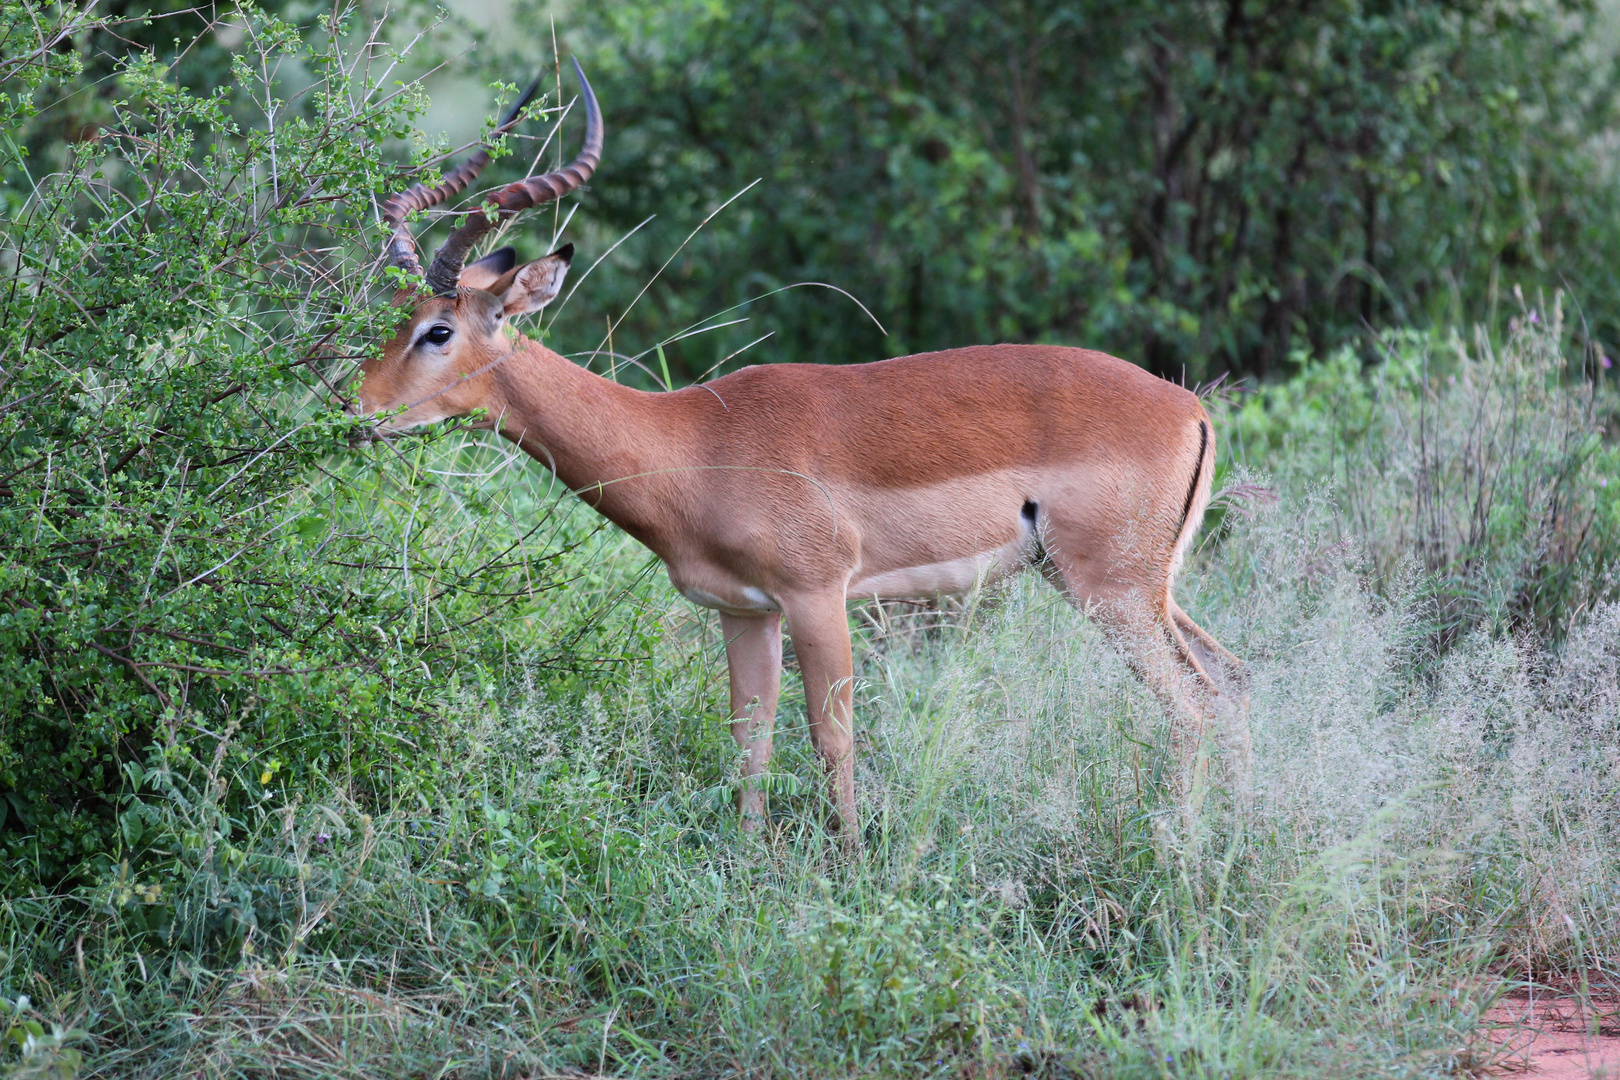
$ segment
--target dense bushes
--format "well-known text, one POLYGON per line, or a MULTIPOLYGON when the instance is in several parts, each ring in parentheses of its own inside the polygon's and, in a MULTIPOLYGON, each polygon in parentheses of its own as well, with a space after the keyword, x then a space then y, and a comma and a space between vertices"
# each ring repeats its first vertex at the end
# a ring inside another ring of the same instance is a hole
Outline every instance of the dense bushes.
MULTIPOLYGON (((1602 376, 1604 357, 1594 350, 1572 349, 1559 295, 1547 305, 1528 305, 1523 299, 1500 340, 1479 329, 1471 338, 1392 331, 1380 340, 1380 362, 1367 369, 1349 349, 1251 393, 1230 395, 1224 418, 1222 476, 1240 482, 1246 466, 1263 469, 1299 495, 1320 488, 1338 505, 1342 540, 1360 545, 1374 580, 1397 588, 1418 569, 1433 606, 1430 616, 1437 654, 1471 629, 1556 642, 1578 617, 1612 596, 1620 585, 1620 452, 1613 439, 1620 426, 1620 404, 1602 376)), ((1233 482, 1216 513, 1247 513, 1258 490, 1233 482)))
POLYGON ((108 123, 91 139, 55 149, 43 162, 23 156, 33 96, 60 97, 74 86, 77 53, 60 49, 94 21, 63 10, 59 26, 36 26, 27 5, 8 5, 3 59, 8 126, 22 133, 5 144, 4 285, 0 297, 0 789, 0 863, 29 879, 86 878, 155 845, 144 810, 118 806, 199 753, 184 730, 224 733, 262 787, 338 776, 356 794, 412 779, 408 754, 479 647, 502 645, 490 611, 548 588, 559 575, 546 516, 516 526, 494 484, 450 476, 423 485, 410 452, 379 450, 368 467, 344 447, 348 426, 332 383, 391 330, 392 312, 368 303, 371 193, 401 183, 385 147, 405 135, 419 95, 388 95, 357 77, 355 46, 335 24, 314 28, 310 42, 274 18, 251 18, 229 82, 198 94, 177 86, 170 71, 142 54, 119 69, 108 123), (476 581, 477 603, 461 609, 456 598, 476 581), (468 620, 491 628, 481 636, 464 631, 468 620))

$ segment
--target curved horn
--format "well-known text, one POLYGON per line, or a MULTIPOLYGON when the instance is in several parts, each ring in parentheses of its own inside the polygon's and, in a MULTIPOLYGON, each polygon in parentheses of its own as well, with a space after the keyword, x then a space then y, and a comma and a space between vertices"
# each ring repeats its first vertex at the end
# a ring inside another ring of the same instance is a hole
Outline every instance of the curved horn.
MULTIPOLYGON (((417 183, 387 199, 381 209, 381 217, 394 230, 385 248, 388 265, 397 267, 412 275, 419 274, 421 270, 414 237, 404 222, 410 213, 432 207, 460 193, 478 176, 491 160, 487 150, 481 147, 471 158, 445 175, 439 184, 432 186, 417 183)), ((504 117, 494 134, 505 134, 516 122, 522 109, 532 100, 540 82, 538 75, 504 117)))
MULTIPOLYGON (((498 220, 504 220, 529 207, 558 199, 584 184, 595 171, 601 156, 604 132, 600 110, 592 89, 576 57, 573 62, 585 102, 587 128, 584 146, 574 160, 559 170, 513 183, 495 193, 490 199, 498 220)), ((437 252, 426 275, 427 286, 435 295, 453 295, 468 253, 493 223, 482 207, 470 214, 466 223, 454 233, 437 252)))

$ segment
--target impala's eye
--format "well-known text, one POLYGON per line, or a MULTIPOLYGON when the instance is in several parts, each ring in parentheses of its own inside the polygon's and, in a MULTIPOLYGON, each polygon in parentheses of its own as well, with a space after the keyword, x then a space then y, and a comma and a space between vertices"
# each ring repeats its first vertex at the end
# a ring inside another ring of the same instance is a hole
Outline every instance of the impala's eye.
POLYGON ((436 346, 444 345, 454 334, 450 327, 442 325, 436 325, 430 329, 422 336, 421 340, 436 346))

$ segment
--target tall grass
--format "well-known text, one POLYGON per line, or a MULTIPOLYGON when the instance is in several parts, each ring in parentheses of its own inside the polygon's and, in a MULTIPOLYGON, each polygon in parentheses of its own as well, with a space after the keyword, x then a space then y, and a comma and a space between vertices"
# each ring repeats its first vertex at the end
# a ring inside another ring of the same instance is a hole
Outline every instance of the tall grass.
MULTIPOLYGON (((1509 598, 1494 569, 1523 563, 1507 527, 1437 563, 1402 510, 1412 477, 1429 476, 1431 523, 1464 506, 1483 473, 1515 521, 1542 521, 1550 429, 1579 443, 1580 461, 1558 477, 1565 503, 1599 520, 1614 449, 1595 434, 1606 400, 1553 366, 1539 329, 1501 347, 1457 355, 1454 380, 1396 382, 1386 368, 1302 375, 1375 403, 1364 437, 1337 443, 1336 471, 1308 468, 1319 448, 1295 440, 1330 423, 1301 405, 1263 456, 1261 403, 1224 418, 1251 471, 1228 477, 1225 519, 1188 569, 1182 602, 1251 665, 1256 805, 1242 816, 1217 792, 1194 839, 1172 830, 1162 714, 1094 630, 1034 575, 940 615, 868 610, 859 647, 858 792, 868 821, 866 854, 849 860, 823 829, 827 813, 790 678, 766 837, 740 835, 730 806, 738 755, 724 723, 724 655, 713 622, 680 600, 629 540, 598 533, 589 574, 532 619, 565 628, 597 599, 627 595, 650 658, 621 679, 561 681, 519 656, 500 677, 460 686, 432 744, 412 751, 434 784, 364 804, 346 783, 294 792, 263 781, 263 763, 234 755, 230 730, 182 733, 196 753, 144 778, 180 847, 161 881, 132 870, 92 894, 11 898, 0 909, 0 982, 14 1017, 40 1032, 8 1068, 129 1076, 1194 1076, 1440 1076, 1485 1060, 1475 1033, 1490 998, 1515 980, 1613 976, 1620 948, 1620 610, 1600 573, 1615 534, 1592 530, 1570 573, 1582 597, 1558 622, 1485 618, 1511 601, 1457 619, 1442 584, 1457 565, 1509 598), (1525 439, 1480 439, 1479 404, 1513 399, 1525 439), (1387 434, 1416 409, 1441 436, 1403 444, 1387 434), (228 787, 259 792, 254 812, 231 819, 221 812, 228 787), (1440 446, 1467 449, 1480 469, 1454 471, 1440 446)), ((558 536, 584 536, 586 512, 563 502, 558 536)), ((1403 364, 1431 345, 1405 341, 1403 364)))
POLYGON ((1348 350, 1267 387, 1224 415, 1229 460, 1263 469, 1296 495, 1315 487, 1330 490, 1336 507, 1335 540, 1352 539, 1366 556, 1373 579, 1390 584, 1404 579, 1415 562, 1436 605, 1432 615, 1437 649, 1442 650, 1475 627, 1556 640, 1597 603, 1616 595, 1620 525, 1620 458, 1614 442, 1620 420, 1606 367, 1613 362, 1592 345, 1575 353, 1569 338, 1586 338, 1566 327, 1561 295, 1535 306, 1516 294, 1520 309, 1499 338, 1478 327, 1471 337, 1393 332, 1381 339, 1382 361, 1364 373, 1359 356, 1348 350))

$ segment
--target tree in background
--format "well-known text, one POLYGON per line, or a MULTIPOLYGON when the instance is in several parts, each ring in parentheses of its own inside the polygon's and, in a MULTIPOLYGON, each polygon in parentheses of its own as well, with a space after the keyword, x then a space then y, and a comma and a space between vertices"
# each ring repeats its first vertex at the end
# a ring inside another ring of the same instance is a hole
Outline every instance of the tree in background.
MULTIPOLYGON (((803 289, 755 306, 752 323, 673 346, 669 359, 694 375, 766 329, 775 339, 744 358, 843 362, 991 340, 1054 340, 1109 349, 1171 377, 1203 378, 1227 369, 1266 376, 1299 347, 1320 354, 1376 325, 1485 319, 1511 284, 1566 284, 1584 301, 1587 333, 1612 347, 1620 340, 1620 205, 1601 139, 1616 117, 1615 51, 1594 41, 1604 23, 1586 0, 1308 0, 1302 3, 1075 0, 897 2, 608 0, 571 11, 562 48, 580 51, 605 105, 611 138, 607 166, 594 181, 600 250, 652 213, 660 215, 619 251, 639 271, 622 275, 623 296, 598 283, 592 298, 620 311, 700 218, 755 179, 763 182, 709 224, 621 326, 621 336, 656 341, 670 330, 798 280, 834 283, 861 297, 889 329, 888 337, 831 293, 803 289)), ((476 55, 491 75, 551 66, 553 34, 547 5, 526 4, 476 55)))

